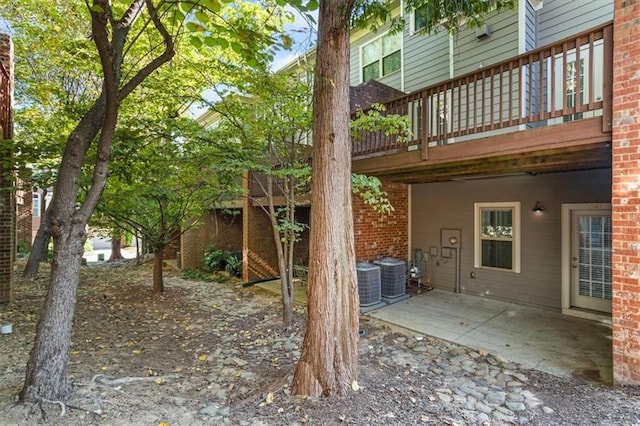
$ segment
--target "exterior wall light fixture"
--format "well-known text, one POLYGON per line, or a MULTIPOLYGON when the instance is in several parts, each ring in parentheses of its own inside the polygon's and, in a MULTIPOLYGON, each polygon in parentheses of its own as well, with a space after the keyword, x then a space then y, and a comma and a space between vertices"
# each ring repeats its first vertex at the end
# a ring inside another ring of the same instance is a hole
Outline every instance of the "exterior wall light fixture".
POLYGON ((536 203, 533 209, 532 210, 537 214, 541 214, 545 209, 545 207, 538 201, 536 201, 536 203))

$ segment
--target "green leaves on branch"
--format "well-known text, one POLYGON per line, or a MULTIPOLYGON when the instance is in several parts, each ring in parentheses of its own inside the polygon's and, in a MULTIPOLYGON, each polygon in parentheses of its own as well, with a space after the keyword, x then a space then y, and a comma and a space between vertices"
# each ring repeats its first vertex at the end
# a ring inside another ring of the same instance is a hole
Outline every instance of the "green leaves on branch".
POLYGON ((352 192, 360 197, 364 203, 372 207, 377 212, 383 214, 393 213, 394 209, 389 200, 386 192, 382 190, 382 182, 376 177, 353 173, 352 176, 352 192))
POLYGON ((351 121, 351 134, 353 143, 357 143, 361 141, 367 133, 374 132, 383 132, 385 136, 396 136, 396 140, 401 143, 405 143, 411 138, 410 121, 408 116, 404 116, 392 114, 388 115, 385 114, 386 109, 384 105, 378 104, 373 104, 370 109, 364 112, 359 110, 356 114, 356 118, 351 121))
POLYGON ((223 0, 202 0, 200 1, 179 1, 167 10, 170 20, 175 23, 183 22, 190 45, 197 49, 217 48, 230 49, 236 62, 240 60, 254 68, 260 67, 264 68, 274 59, 276 50, 292 48, 293 40, 284 30, 284 25, 294 21, 294 16, 286 7, 290 5, 306 16, 308 12, 317 8, 317 1, 313 0, 307 3, 297 0, 281 2, 283 1, 264 0, 260 2, 223 0))
MULTIPOLYGON (((419 11, 420 15, 423 19, 423 27, 420 31, 427 33, 435 33, 443 30, 455 34, 463 24, 469 27, 478 27, 483 23, 487 14, 494 11, 498 12, 504 10, 514 8, 516 4, 516 0, 404 0, 404 16, 414 16, 415 11, 419 11)), ((390 23, 391 30, 398 32, 403 30, 406 23, 404 18, 399 15, 393 15, 393 0, 355 0, 351 20, 352 26, 363 28, 377 29, 381 23, 390 23)))

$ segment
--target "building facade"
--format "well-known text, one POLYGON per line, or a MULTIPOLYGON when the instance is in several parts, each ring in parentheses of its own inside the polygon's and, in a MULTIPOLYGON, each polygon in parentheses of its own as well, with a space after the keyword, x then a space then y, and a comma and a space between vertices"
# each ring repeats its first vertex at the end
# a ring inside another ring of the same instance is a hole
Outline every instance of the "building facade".
MULTIPOLYGON (((13 276, 13 262, 15 250, 15 214, 16 210, 13 186, 12 171, 4 168, 5 160, 11 156, 11 144, 2 143, 0 150, 0 303, 11 301, 11 288, 13 276)), ((4 26, 0 25, 0 68, 0 140, 5 141, 11 138, 13 125, 12 118, 13 92, 13 46, 11 38, 4 26)))
MULTIPOLYGON (((430 35, 420 31, 423 20, 419 10, 406 13, 404 32, 393 34, 384 26, 375 33, 365 30, 353 31, 351 49, 351 85, 359 86, 373 79, 405 94, 386 103, 388 113, 409 115, 413 134, 409 143, 399 143, 392 137, 372 133, 365 141, 353 147, 353 170, 380 177, 396 208, 393 216, 381 217, 354 202, 356 250, 359 261, 391 256, 419 264, 432 287, 551 309, 570 315, 613 324, 614 381, 620 384, 640 384, 640 194, 638 111, 638 60, 640 4, 621 0, 610 1, 520 0, 514 10, 490 14, 481 28, 466 28, 463 22, 454 36, 443 31, 430 35)), ((251 244, 260 228, 248 225, 243 233, 245 259, 251 259, 251 244)), ((253 217, 245 213, 244 222, 253 217)))

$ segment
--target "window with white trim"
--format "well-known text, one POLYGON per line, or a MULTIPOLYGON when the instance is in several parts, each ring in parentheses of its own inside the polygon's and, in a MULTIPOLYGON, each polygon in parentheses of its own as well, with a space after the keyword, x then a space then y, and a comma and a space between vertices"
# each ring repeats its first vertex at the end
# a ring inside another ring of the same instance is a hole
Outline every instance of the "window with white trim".
POLYGON ((40 205, 41 197, 39 193, 33 193, 32 202, 32 216, 35 217, 40 217, 40 209, 41 209, 40 205))
POLYGON ((422 30, 425 28, 429 18, 429 7, 430 6, 426 5, 419 8, 414 9, 411 19, 411 32, 417 32, 422 30))
POLYGON ((369 80, 381 78, 401 69, 401 33, 388 33, 366 44, 361 49, 362 79, 363 83, 369 80))
POLYGON ((474 249, 474 268, 489 268, 520 273, 520 202, 494 202, 492 203, 474 203, 475 228, 474 249))

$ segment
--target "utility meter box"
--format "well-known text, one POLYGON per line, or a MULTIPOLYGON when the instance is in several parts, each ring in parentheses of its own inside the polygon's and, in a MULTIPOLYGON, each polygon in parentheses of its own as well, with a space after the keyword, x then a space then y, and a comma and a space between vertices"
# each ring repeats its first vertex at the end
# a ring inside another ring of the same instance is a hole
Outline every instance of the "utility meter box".
POLYGON ((449 229, 441 228, 441 248, 461 248, 461 229, 449 229))

